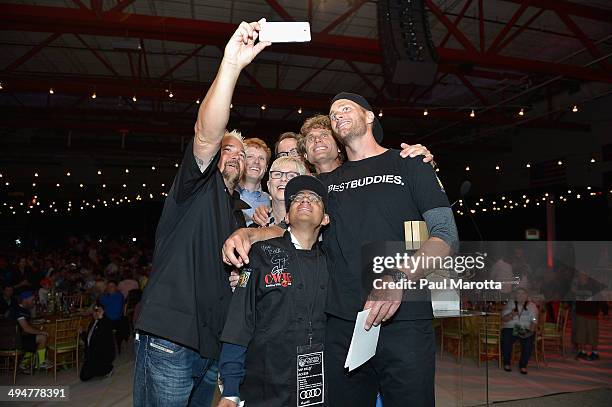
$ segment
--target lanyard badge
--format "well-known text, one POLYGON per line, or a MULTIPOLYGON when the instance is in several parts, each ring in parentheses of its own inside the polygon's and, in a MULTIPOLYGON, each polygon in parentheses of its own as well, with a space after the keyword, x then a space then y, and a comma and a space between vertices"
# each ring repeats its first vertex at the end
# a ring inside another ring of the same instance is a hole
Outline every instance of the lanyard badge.
POLYGON ((324 391, 323 344, 310 344, 297 347, 297 407, 323 405, 324 401, 324 391))

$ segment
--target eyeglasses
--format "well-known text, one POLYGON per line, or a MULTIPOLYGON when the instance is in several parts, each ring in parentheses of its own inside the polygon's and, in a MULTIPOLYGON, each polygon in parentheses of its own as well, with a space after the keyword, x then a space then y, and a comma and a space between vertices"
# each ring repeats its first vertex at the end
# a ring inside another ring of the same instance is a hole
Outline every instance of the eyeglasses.
POLYGON ((326 139, 331 135, 327 132, 323 132, 318 135, 311 134, 311 135, 306 136, 305 140, 307 144, 312 144, 314 143, 316 139, 324 140, 326 139))
POLYGON ((310 203, 318 203, 322 201, 322 198, 318 195, 314 193, 301 192, 299 193, 291 196, 290 199, 291 203, 298 203, 303 201, 306 200, 310 203))
MULTIPOLYGON (((352 107, 348 105, 344 105, 346 106, 341 107, 339 112, 342 113, 348 113, 352 111, 352 107)), ((329 117, 331 121, 337 121, 337 116, 338 112, 330 112, 329 117)))
POLYGON ((273 170, 275 171, 270 171, 269 174, 271 179, 281 179, 284 174, 286 178, 285 179, 290 180, 300 175, 298 172, 292 171, 288 171, 286 172, 273 170))
POLYGON ((286 152, 279 152, 277 153, 277 157, 285 157, 289 156, 294 157, 299 157, 299 154, 297 148, 293 148, 286 152))

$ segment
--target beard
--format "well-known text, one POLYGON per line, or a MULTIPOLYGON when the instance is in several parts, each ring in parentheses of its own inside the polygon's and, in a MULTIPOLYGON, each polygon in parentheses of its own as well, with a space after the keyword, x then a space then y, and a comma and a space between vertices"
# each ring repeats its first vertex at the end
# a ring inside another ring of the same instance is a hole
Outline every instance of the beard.
POLYGON ((222 172, 223 177, 227 187, 233 189, 236 185, 240 177, 240 170, 239 163, 235 162, 236 167, 236 168, 228 166, 228 163, 234 162, 234 161, 229 161, 225 163, 224 168, 222 172))
POLYGON ((347 132, 343 134, 339 132, 336 134, 339 141, 345 146, 349 145, 366 134, 367 130, 366 125, 364 121, 353 121, 352 126, 347 132))

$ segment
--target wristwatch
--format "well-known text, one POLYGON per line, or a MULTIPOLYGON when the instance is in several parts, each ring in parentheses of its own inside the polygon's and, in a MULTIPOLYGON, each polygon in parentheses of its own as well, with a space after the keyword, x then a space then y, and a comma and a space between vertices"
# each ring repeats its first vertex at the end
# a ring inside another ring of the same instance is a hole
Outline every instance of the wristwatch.
POLYGON ((406 275, 402 272, 399 270, 395 269, 391 269, 386 272, 385 275, 390 275, 393 280, 393 282, 398 283, 407 279, 406 275))

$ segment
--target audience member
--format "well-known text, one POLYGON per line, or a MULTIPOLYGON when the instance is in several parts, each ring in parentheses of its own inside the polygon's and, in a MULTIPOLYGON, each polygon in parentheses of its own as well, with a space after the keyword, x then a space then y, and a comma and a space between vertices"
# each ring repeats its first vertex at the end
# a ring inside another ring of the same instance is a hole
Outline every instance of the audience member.
POLYGON ((519 369, 522 374, 527 374, 527 365, 532 352, 537 323, 538 313, 537 307, 528 297, 527 291, 521 287, 514 291, 514 300, 509 300, 502 312, 502 320, 503 324, 502 335, 502 347, 504 370, 510 372, 511 370, 511 356, 514 342, 519 339, 521 347, 521 357, 519 363, 519 369))
POLYGON ((85 345, 84 362, 80 374, 80 380, 85 381, 98 376, 110 376, 113 371, 113 362, 115 354, 113 339, 113 328, 112 323, 105 315, 104 306, 101 304, 96 304, 93 309, 92 315, 92 319, 86 332, 82 334, 85 345))

